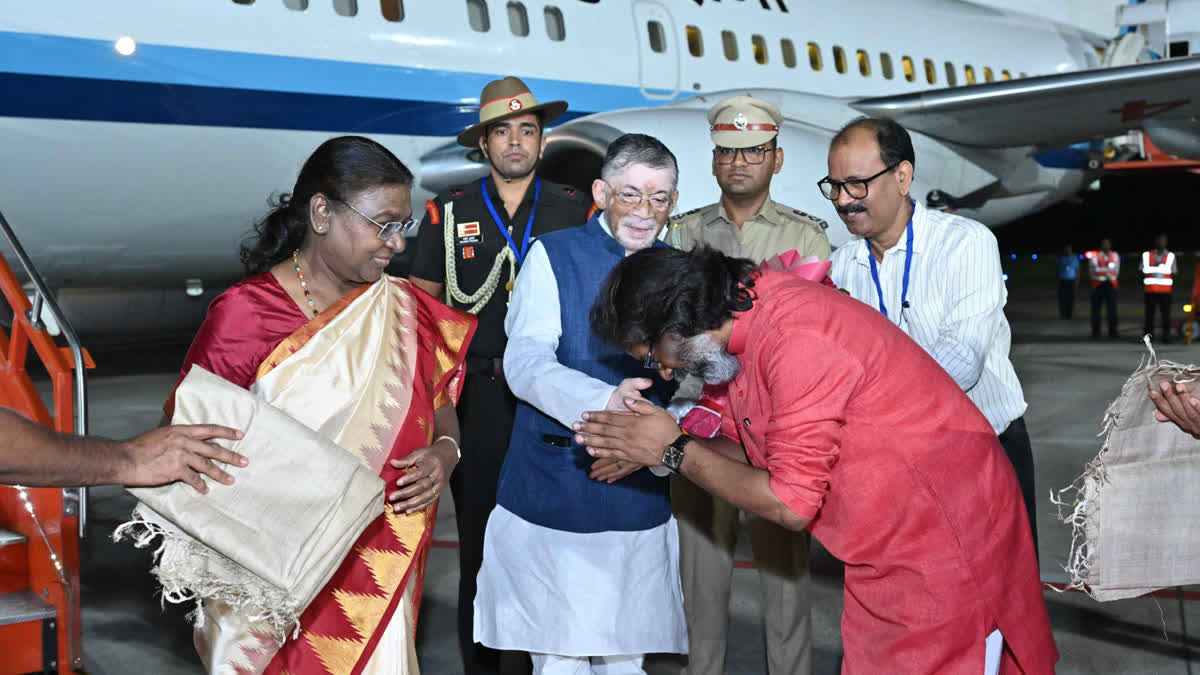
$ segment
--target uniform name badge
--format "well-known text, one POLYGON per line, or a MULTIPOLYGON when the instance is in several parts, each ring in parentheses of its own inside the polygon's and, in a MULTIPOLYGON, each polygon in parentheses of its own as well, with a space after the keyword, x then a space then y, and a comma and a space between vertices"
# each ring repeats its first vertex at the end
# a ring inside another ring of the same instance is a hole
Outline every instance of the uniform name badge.
POLYGON ((457 231, 457 243, 461 245, 466 244, 478 244, 481 240, 481 229, 479 221, 469 222, 457 223, 456 227, 457 231))

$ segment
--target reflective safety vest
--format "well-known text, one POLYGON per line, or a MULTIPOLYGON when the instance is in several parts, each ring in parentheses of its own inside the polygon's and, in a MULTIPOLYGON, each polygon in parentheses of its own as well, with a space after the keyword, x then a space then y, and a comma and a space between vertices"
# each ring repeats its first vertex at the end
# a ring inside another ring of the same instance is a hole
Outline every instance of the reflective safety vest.
POLYGON ((1142 266, 1144 277, 1144 290, 1149 293, 1170 293, 1173 285, 1173 270, 1175 263, 1175 254, 1169 251, 1159 258, 1155 251, 1147 251, 1142 253, 1142 266))
POLYGON ((1114 289, 1118 288, 1118 279, 1120 263, 1119 254, 1114 251, 1108 254, 1101 251, 1090 251, 1086 254, 1090 262, 1091 284, 1092 288, 1096 288, 1106 281, 1111 282, 1114 289))

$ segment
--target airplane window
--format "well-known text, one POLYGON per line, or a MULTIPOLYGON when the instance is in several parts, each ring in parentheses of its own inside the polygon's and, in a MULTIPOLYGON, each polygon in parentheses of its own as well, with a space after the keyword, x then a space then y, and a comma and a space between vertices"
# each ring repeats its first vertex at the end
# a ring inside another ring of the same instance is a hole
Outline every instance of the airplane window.
POLYGON ((857 50, 856 54, 860 73, 862 76, 866 77, 870 76, 871 72, 869 57, 866 51, 862 50, 857 50))
POLYGON ((732 31, 726 30, 722 30, 722 39, 724 55, 730 61, 736 61, 738 58, 738 49, 735 35, 732 31))
POLYGON ((911 82, 915 82, 915 74, 913 61, 910 56, 904 55, 906 56, 902 56, 902 67, 906 81, 911 82))
POLYGON ((894 74, 892 60, 890 54, 881 51, 879 59, 880 58, 881 71, 885 79, 893 79, 894 74))
POLYGON ((529 22, 527 12, 523 3, 514 1, 507 2, 507 11, 509 22, 510 30, 514 36, 524 37, 529 34, 529 22))
POLYGON ((234 0, 232 1, 236 4, 246 5, 250 5, 253 4, 254 0, 234 0))
POLYGON ((692 56, 697 57, 703 56, 703 43, 701 31, 697 26, 691 25, 686 26, 686 35, 689 52, 692 56))
POLYGON ((1184 40, 1180 41, 1173 41, 1168 44, 1168 58, 1174 58, 1188 56, 1190 51, 1190 44, 1188 40, 1184 40))
POLYGON ((993 73, 990 67, 983 67, 983 73, 985 81, 990 82, 994 81, 993 73))
POLYGON ((308 7, 308 0, 283 0, 283 3, 286 8, 297 11, 305 11, 308 7))
POLYGON ((949 86, 957 86, 957 76, 955 68, 951 62, 948 61, 944 63, 947 82, 949 86))
POLYGON ((647 25, 650 48, 656 53, 662 53, 666 51, 666 37, 664 28, 661 22, 651 20, 647 25))
POLYGON ((931 59, 925 59, 923 61, 927 82, 930 84, 936 84, 937 80, 937 75, 934 63, 931 59))
POLYGON ((1028 76, 1028 74, 1024 72, 1020 72, 1019 75, 1020 78, 1027 78, 1028 76))
POLYGON ((1012 79, 1011 73, 1007 70, 1002 70, 1001 73, 1001 79, 1006 81, 1012 79))
POLYGON ((807 45, 807 51, 809 58, 811 68, 815 71, 820 71, 822 68, 822 61, 819 46, 814 42, 809 42, 807 45))
POLYGON ((478 32, 486 32, 490 30, 490 22, 486 0, 466 0, 468 12, 469 23, 472 29, 478 32))
POLYGON ((836 71, 840 74, 844 74, 846 71, 846 61, 844 49, 840 46, 833 46, 834 63, 836 71))
POLYGON ((547 6, 544 11, 544 15, 548 37, 553 41, 563 41, 565 38, 565 25, 563 15, 559 8, 552 6, 547 6))
POLYGON ((965 65, 964 68, 965 72, 965 76, 967 84, 973 84, 976 82, 975 73, 973 66, 969 65, 965 65))
POLYGON ((782 38, 780 46, 784 65, 789 68, 795 68, 797 64, 797 59, 794 44, 790 39, 782 38))
POLYGON ((767 48, 765 40, 761 35, 754 34, 751 39, 754 58, 758 64, 763 65, 768 62, 767 48))
POLYGON ((386 21, 398 22, 403 20, 404 16, 403 0, 381 0, 381 10, 386 21))
POLYGON ((334 8, 338 15, 350 17, 356 16, 357 12, 357 0, 333 0, 334 8))

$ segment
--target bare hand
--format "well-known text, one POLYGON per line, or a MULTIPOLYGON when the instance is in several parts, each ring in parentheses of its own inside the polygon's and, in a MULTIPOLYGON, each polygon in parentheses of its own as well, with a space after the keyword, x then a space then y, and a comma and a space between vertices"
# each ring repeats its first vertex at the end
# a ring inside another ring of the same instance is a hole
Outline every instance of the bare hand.
POLYGON ((611 396, 606 406, 605 410, 616 411, 627 411, 624 401, 629 398, 633 398, 642 399, 641 391, 650 388, 654 383, 648 378, 628 378, 621 381, 611 396))
POLYGON ((440 440, 434 444, 418 449, 403 458, 390 460, 394 468, 405 470, 405 474, 396 480, 397 490, 388 495, 387 500, 392 506, 394 512, 409 514, 424 509, 437 499, 457 463, 457 448, 447 440, 440 440))
POLYGON ((1173 388, 1169 382, 1159 382, 1157 391, 1152 384, 1149 394, 1157 409, 1155 416, 1158 421, 1163 422, 1169 421, 1175 423, 1180 429, 1196 438, 1200 439, 1200 400, 1190 394, 1185 383, 1175 383, 1173 388))
POLYGON ((628 398, 625 402, 629 412, 595 411, 583 413, 584 421, 573 424, 576 442, 586 447, 591 456, 601 458, 612 458, 647 466, 656 466, 660 464, 664 449, 682 433, 679 426, 667 411, 643 399, 628 398))
POLYGON ((155 486, 180 481, 186 482, 203 495, 209 490, 200 475, 206 475, 226 485, 234 484, 233 476, 219 468, 215 462, 245 467, 248 463, 247 457, 205 441, 218 438, 236 441, 242 438, 242 431, 216 425, 176 425, 158 428, 120 444, 133 465, 117 480, 128 486, 155 486))
POLYGON ((629 461, 612 458, 601 458, 592 463, 589 475, 591 479, 611 484, 623 478, 644 467, 639 464, 629 461))

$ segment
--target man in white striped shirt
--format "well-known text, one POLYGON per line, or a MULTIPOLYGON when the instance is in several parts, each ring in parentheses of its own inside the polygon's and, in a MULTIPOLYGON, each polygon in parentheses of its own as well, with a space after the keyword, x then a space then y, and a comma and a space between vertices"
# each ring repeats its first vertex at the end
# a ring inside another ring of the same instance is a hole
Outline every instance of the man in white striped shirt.
POLYGON ((828 157, 829 174, 818 184, 854 237, 832 254, 831 279, 855 298, 877 308, 921 346, 952 376, 992 425, 1014 467, 1024 497, 1036 548, 1037 540, 1033 462, 1030 442, 1022 415, 1026 408, 1021 387, 1009 358, 1011 334, 1003 309, 1006 297, 996 239, 989 229, 974 220, 929 210, 909 196, 916 160, 908 131, 891 119, 861 118, 848 124, 833 138, 828 157))

